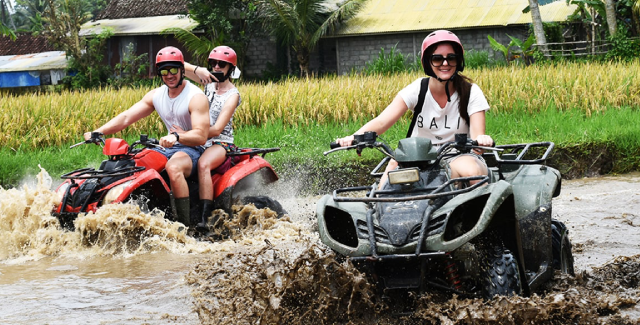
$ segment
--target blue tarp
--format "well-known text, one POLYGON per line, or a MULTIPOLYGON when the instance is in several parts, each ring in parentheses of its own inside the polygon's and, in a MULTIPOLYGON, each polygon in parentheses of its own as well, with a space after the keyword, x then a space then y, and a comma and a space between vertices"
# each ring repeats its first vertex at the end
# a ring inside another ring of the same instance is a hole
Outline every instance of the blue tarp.
POLYGON ((39 73, 36 74, 39 76, 33 77, 35 76, 31 75, 36 73, 24 71, 22 72, 0 72, 0 88, 11 88, 16 87, 35 86, 39 86, 40 82, 39 73))

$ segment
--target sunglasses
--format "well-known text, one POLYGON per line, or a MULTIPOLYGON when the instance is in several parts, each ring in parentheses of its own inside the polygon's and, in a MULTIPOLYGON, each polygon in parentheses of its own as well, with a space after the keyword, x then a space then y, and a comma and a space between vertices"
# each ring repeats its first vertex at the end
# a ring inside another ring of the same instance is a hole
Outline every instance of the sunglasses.
POLYGON ((175 75, 179 72, 179 68, 175 67, 174 67, 167 69, 163 69, 159 70, 160 75, 165 76, 166 76, 170 73, 171 75, 175 75))
POLYGON ((210 61, 209 61, 212 68, 214 68, 217 64, 220 68, 224 69, 227 65, 229 63, 224 61, 211 59, 210 61))
POLYGON ((435 67, 439 67, 443 65, 445 60, 446 60, 449 66, 455 67, 457 64, 457 55, 455 54, 450 54, 445 57, 445 56, 437 54, 435 54, 431 56, 431 64, 435 67))

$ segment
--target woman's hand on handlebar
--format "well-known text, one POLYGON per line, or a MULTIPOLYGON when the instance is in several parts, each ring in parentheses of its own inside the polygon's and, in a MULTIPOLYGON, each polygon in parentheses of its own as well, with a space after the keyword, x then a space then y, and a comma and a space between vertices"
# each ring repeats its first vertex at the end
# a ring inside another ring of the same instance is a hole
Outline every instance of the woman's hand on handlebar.
POLYGON ((338 138, 336 141, 336 143, 343 147, 347 146, 351 146, 353 143, 354 137, 355 136, 351 135, 343 138, 338 138))
POLYGON ((475 139, 477 142, 479 147, 480 146, 489 147, 493 147, 495 144, 492 138, 488 135, 480 135, 475 139))

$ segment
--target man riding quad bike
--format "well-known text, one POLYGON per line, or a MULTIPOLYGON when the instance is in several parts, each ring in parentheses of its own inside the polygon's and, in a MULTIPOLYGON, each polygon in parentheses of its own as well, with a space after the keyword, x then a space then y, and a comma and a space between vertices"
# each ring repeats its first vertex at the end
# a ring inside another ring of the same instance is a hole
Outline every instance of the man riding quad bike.
MULTIPOLYGON (((78 169, 61 176, 65 180, 57 189, 61 202, 54 210, 54 214, 64 228, 74 229, 74 221, 80 213, 94 212, 105 204, 132 202, 139 205, 147 212, 154 209, 162 210, 168 219, 176 221, 175 203, 165 167, 168 158, 152 148, 164 148, 158 145, 158 140, 143 135, 130 146, 125 140, 117 138, 104 139, 100 132, 92 132, 90 139, 74 145, 71 148, 85 144, 99 144, 103 146, 102 151, 108 158, 101 163, 99 169, 87 168, 78 169)), ((229 154, 233 165, 223 175, 214 171, 211 176, 214 190, 214 209, 222 209, 231 216, 233 204, 254 204, 258 208, 269 208, 280 215, 285 213, 280 204, 271 198, 259 195, 265 191, 263 186, 275 182, 278 178, 272 167, 264 158, 265 153, 278 151, 279 148, 260 149, 243 148, 236 152, 229 154)), ((191 224, 195 225, 201 217, 198 210, 198 188, 196 180, 188 178, 190 197, 193 202, 191 212, 191 224)), ((216 221, 210 219, 207 226, 211 226, 216 221)), ((210 229, 197 229, 204 234, 210 229)))
POLYGON ((427 138, 415 137, 402 139, 394 152, 384 142, 379 142, 375 132, 357 135, 351 147, 339 147, 335 142, 326 154, 339 150, 355 149, 359 154, 363 149, 376 148, 387 156, 370 174, 376 177, 383 175, 378 171, 391 159, 395 159, 400 167, 388 173, 388 180, 380 190, 377 182, 372 185, 339 189, 319 200, 316 213, 321 241, 338 254, 349 259, 360 269, 369 275, 385 291, 393 289, 425 291, 431 289, 440 289, 463 295, 489 298, 495 295, 529 295, 553 276, 555 268, 573 275, 573 256, 566 226, 551 217, 552 198, 560 194, 561 180, 559 171, 544 164, 554 145, 550 142, 481 147, 467 139, 467 134, 458 134, 455 141, 446 143, 436 149, 427 138), (474 148, 492 152, 483 154, 489 165, 489 175, 452 178, 440 162, 456 155, 467 153, 474 148), (541 157, 530 157, 541 153, 541 157))

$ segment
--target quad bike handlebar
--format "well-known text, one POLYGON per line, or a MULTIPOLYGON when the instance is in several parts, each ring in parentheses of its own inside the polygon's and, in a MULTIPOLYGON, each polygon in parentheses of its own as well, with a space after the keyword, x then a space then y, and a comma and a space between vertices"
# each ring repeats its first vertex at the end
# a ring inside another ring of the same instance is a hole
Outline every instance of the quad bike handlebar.
MULTIPOLYGON (((140 139, 131 144, 130 148, 128 153, 131 154, 139 150, 135 146, 142 145, 148 148, 157 148, 164 151, 166 149, 159 145, 159 141, 154 138, 150 138, 145 134, 141 134, 140 139)), ((91 132, 91 137, 88 139, 70 146, 72 148, 82 145, 87 144, 97 144, 102 146, 106 145, 105 144, 104 134, 100 132, 91 132)))
POLYGON ((331 153, 342 150, 348 150, 355 149, 359 156, 364 148, 376 148, 388 157, 393 158, 394 154, 393 150, 384 142, 376 141, 378 137, 377 133, 372 131, 361 134, 354 135, 354 139, 352 145, 343 147, 335 142, 331 142, 330 145, 331 150, 327 151, 323 153, 325 156, 331 153))

